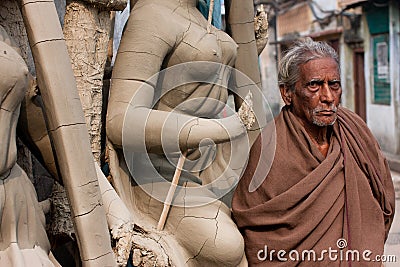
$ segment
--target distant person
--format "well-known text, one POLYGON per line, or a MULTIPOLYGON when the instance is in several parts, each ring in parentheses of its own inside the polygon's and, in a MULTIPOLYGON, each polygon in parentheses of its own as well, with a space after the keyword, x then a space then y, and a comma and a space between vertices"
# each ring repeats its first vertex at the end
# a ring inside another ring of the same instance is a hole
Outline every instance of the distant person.
POLYGON ((281 60, 279 68, 279 88, 285 105, 275 120, 276 134, 276 150, 270 172, 262 171, 268 162, 265 158, 268 151, 272 151, 268 126, 253 145, 247 168, 235 192, 232 205, 234 218, 244 237, 246 255, 250 266, 381 266, 380 262, 374 261, 376 256, 383 255, 385 242, 394 216, 395 195, 390 170, 375 138, 361 118, 347 109, 339 106, 342 92, 339 63, 337 54, 328 44, 307 38, 294 44, 281 60), (255 186, 254 181, 261 181, 259 187, 255 186))

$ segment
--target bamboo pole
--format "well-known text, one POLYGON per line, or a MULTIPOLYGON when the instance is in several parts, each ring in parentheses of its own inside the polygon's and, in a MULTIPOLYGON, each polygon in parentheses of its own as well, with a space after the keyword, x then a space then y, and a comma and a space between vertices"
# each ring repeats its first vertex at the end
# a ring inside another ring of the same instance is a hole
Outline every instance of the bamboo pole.
POLYGON ((212 20, 213 14, 214 4, 214 0, 211 0, 210 3, 208 17, 207 32, 210 33, 211 31, 212 20))
POLYGON ((186 158, 186 152, 183 152, 180 156, 177 164, 171 184, 166 199, 164 203, 163 210, 160 217, 157 227, 157 230, 161 231, 164 227, 170 208, 174 194, 176 190, 184 163, 184 162, 186 158))

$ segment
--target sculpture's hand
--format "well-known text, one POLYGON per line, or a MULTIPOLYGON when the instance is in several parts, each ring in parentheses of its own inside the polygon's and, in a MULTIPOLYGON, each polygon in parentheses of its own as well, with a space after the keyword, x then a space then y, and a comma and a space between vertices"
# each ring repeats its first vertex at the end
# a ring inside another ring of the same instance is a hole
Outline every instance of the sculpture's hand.
POLYGON ((240 119, 243 123, 248 131, 249 130, 250 130, 254 124, 256 120, 256 117, 253 108, 252 94, 250 90, 242 103, 241 107, 239 108, 238 115, 240 119))
POLYGON ((217 144, 219 143, 228 142, 246 134, 246 128, 242 122, 236 113, 229 117, 221 119, 211 119, 195 118, 188 122, 182 129, 179 136, 179 141, 180 149, 184 152, 186 149, 195 148, 202 145, 200 144, 208 145, 210 142, 201 142, 207 139, 217 144))
POLYGON ((258 55, 260 55, 263 50, 268 42, 268 19, 267 14, 264 9, 262 4, 257 10, 257 13, 254 19, 255 35, 258 55))

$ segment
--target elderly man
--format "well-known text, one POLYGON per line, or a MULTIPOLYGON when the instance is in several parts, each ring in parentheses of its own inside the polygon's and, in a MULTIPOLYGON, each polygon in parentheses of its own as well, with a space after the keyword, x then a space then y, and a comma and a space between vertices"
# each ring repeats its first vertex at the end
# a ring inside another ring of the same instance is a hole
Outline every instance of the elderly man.
POLYGON ((234 218, 245 239, 246 253, 250 266, 260 265, 271 266, 380 266, 379 256, 383 254, 384 245, 394 214, 394 189, 387 163, 375 139, 366 125, 358 116, 346 109, 339 106, 342 92, 338 57, 335 51, 326 43, 313 41, 308 38, 296 43, 281 60, 279 70, 279 87, 285 105, 275 120, 276 136, 272 126, 265 129, 253 146, 247 168, 235 192, 232 205, 234 218), (275 147, 274 137, 276 140, 276 151, 273 159, 267 159, 275 147))

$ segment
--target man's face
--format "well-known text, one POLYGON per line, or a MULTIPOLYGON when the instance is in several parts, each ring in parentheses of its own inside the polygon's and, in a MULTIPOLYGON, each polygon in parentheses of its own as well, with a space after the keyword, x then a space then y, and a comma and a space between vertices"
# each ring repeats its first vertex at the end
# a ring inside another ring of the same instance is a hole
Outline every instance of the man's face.
POLYGON ((300 79, 295 85, 295 92, 287 92, 292 109, 293 113, 299 118, 304 126, 316 126, 325 127, 335 123, 337 116, 337 108, 340 102, 342 90, 340 83, 340 77, 338 65, 334 59, 330 58, 323 58, 310 61, 300 67, 300 79))

